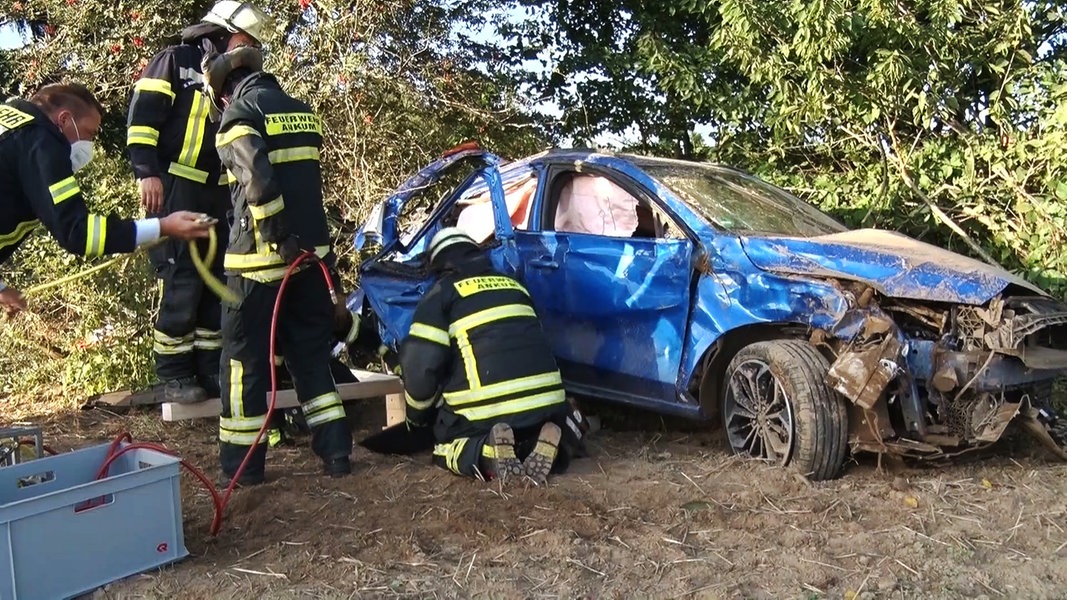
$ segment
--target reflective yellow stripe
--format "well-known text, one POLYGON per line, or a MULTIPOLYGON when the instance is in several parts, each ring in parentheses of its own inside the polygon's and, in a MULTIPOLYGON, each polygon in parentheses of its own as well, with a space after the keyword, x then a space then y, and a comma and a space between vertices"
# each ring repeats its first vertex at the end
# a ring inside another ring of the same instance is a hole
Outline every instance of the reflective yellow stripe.
POLYGON ((212 330, 201 328, 196 328, 194 333, 196 338, 202 338, 221 339, 221 331, 217 330, 212 330))
POLYGON ((335 391, 315 397, 307 402, 300 404, 305 416, 332 406, 338 406, 342 403, 339 394, 335 391))
POLYGON ((226 172, 221 174, 219 180, 219 186, 227 186, 235 182, 236 180, 232 173, 227 170, 226 172))
POLYGON ((470 390, 443 394, 448 404, 456 406, 529 391, 552 386, 562 386, 562 380, 559 372, 555 371, 484 386, 476 390, 470 390))
POLYGON ((257 433, 266 419, 266 415, 252 417, 220 417, 220 428, 235 432, 248 432, 257 433))
POLYGON ((433 396, 425 401, 419 401, 410 396, 405 389, 405 400, 407 405, 413 409, 420 411, 427 410, 432 407, 434 400, 433 396))
POLYGON ((455 336, 460 332, 464 332, 495 321, 520 317, 536 317, 533 308, 526 305, 510 304, 483 310, 458 320, 450 325, 449 334, 455 336))
POLYGON ((468 382, 468 387, 472 389, 479 389, 481 386, 480 377, 477 366, 477 360, 475 355, 466 330, 456 333, 457 344, 464 367, 465 375, 468 382))
POLYGON ((25 237, 39 224, 39 220, 31 220, 18 223, 12 232, 0 235, 0 249, 10 246, 19 242, 25 237))
POLYGON ((177 355, 192 352, 194 348, 194 337, 192 334, 178 338, 171 337, 158 330, 154 330, 153 335, 153 351, 158 354, 163 355, 177 355))
POLYGON ((477 421, 526 412, 565 402, 565 393, 563 389, 518 399, 481 406, 455 410, 455 414, 466 417, 469 421, 477 421))
POLYGON ((164 79, 146 78, 142 78, 137 81, 134 86, 135 92, 155 92, 164 94, 169 96, 173 102, 176 96, 172 88, 170 82, 164 79))
POLYGON ((458 293, 463 297, 467 297, 480 292, 507 289, 516 290, 528 295, 527 290, 518 282, 508 277, 498 276, 487 276, 483 277, 475 277, 462 280, 455 283, 454 286, 458 293))
POLYGON ((89 214, 87 221, 87 232, 85 256, 90 257, 103 255, 106 241, 107 221, 105 217, 89 214))
POLYGON ((496 458, 496 448, 494 445, 486 443, 488 444, 483 444, 481 453, 483 457, 491 459, 496 458))
MULTIPOLYGON (((283 277, 287 267, 281 257, 276 253, 271 252, 262 254, 238 254, 226 253, 224 260, 224 269, 242 271, 240 276, 257 281, 267 282, 279 280, 283 277), (279 268, 270 269, 275 266, 279 268)), ((324 258, 330 251, 329 245, 315 247, 315 254, 320 258, 324 258)))
POLYGON ((127 145, 140 144, 157 147, 160 133, 156 128, 145 126, 139 126, 135 125, 128 128, 127 135, 127 145))
POLYGON ((342 406, 337 406, 317 412, 310 416, 305 416, 305 421, 309 427, 315 427, 333 421, 346 419, 346 415, 342 406))
POLYGON ((284 198, 281 195, 276 198, 262 205, 248 205, 250 212, 254 219, 261 220, 274 215, 284 210, 285 206, 284 198))
POLYGON ((212 350, 221 349, 222 345, 221 340, 210 340, 196 339, 194 342, 194 348, 201 350, 212 350))
POLYGON ((203 144, 205 131, 207 123, 208 101, 202 92, 197 89, 194 93, 194 105, 193 110, 189 115, 184 138, 182 151, 177 162, 183 165, 191 166, 196 164, 203 144))
POLYGON ((55 205, 59 204, 80 192, 80 189, 74 176, 71 176, 49 186, 49 191, 55 205))
POLYGON ((451 346, 449 335, 445 330, 416 322, 411 325, 409 332, 409 336, 415 336, 447 347, 451 346))
POLYGON ((269 161, 273 164, 278 164, 306 160, 320 161, 320 153, 318 148, 309 146, 300 147, 286 148, 272 151, 268 153, 269 161))
MULTIPOLYGON (((250 446, 254 444, 258 434, 258 430, 255 432, 239 433, 220 428, 219 433, 219 440, 225 443, 241 446, 250 446)), ((265 437, 260 440, 260 444, 266 444, 269 440, 265 437)))
POLYGON ((260 137, 259 132, 251 126, 243 125, 236 125, 224 132, 217 134, 215 142, 216 148, 220 148, 231 143, 240 137, 249 136, 255 136, 260 137))
POLYGON ((229 401, 231 418, 244 417, 243 404, 243 376, 244 372, 243 365, 240 361, 234 359, 230 359, 230 370, 229 401))
POLYGON ((315 113, 274 113, 265 115, 264 121, 266 133, 270 136, 293 133, 312 133, 321 134, 321 120, 315 113))
POLYGON ((193 181, 206 185, 208 178, 208 173, 204 171, 182 164, 175 162, 169 164, 168 173, 193 181))

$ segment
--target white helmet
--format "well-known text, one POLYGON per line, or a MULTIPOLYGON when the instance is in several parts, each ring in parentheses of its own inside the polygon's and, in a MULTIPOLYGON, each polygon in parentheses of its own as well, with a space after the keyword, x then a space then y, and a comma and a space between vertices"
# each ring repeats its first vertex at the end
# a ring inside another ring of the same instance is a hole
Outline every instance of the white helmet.
POLYGON ((432 262, 437 258, 441 251, 448 247, 458 244, 468 244, 476 248, 477 244, 466 232, 457 227, 449 227, 442 229, 435 234, 432 239, 429 246, 430 260, 432 262))
POLYGON ((220 26, 232 33, 242 32, 252 37, 262 45, 267 36, 270 25, 270 19, 268 15, 250 3, 231 0, 223 0, 216 3, 202 20, 203 22, 212 23, 220 26))

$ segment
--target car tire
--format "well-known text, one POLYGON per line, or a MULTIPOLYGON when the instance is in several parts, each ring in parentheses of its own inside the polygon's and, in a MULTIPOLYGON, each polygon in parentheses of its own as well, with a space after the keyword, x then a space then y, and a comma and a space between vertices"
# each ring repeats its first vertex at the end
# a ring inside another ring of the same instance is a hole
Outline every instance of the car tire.
POLYGON ((847 452, 848 415, 845 400, 825 383, 829 362, 812 344, 798 340, 776 340, 755 343, 740 349, 726 368, 721 396, 721 414, 727 441, 733 453, 775 462, 794 469, 813 480, 833 479, 841 473, 847 452))

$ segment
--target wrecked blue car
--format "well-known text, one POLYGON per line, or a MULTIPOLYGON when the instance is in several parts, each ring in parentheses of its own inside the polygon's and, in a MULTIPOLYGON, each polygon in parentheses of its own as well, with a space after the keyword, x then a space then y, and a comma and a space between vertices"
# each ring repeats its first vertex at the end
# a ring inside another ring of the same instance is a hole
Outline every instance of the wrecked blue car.
POLYGON ((1064 459, 1062 426, 1048 407, 1053 381, 1067 370, 1067 307, 1009 272, 886 230, 852 230, 790 194, 743 172, 710 164, 573 150, 553 150, 508 164, 484 150, 465 147, 424 168, 374 210, 354 241, 362 256, 360 288, 350 297, 350 308, 362 311, 386 354, 393 356, 406 336, 416 304, 433 283, 423 252, 434 233, 444 227, 461 226, 486 248, 497 268, 525 283, 542 320, 570 394, 621 403, 669 415, 720 421, 732 452, 794 467, 813 480, 837 477, 850 453, 871 452, 940 459, 995 443, 1013 421, 1020 422, 1064 459))

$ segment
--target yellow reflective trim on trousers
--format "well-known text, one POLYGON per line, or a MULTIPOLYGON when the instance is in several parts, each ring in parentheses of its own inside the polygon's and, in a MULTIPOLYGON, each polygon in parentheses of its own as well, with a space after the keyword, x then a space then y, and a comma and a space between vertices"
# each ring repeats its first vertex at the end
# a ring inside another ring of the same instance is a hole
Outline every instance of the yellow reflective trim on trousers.
POLYGON ((420 411, 427 410, 433 406, 434 398, 432 397, 424 401, 415 400, 405 389, 404 395, 407 406, 420 411))
POLYGON ((59 204, 80 192, 80 189, 73 175, 49 186, 49 192, 55 205, 59 204))
POLYGON ((235 432, 248 432, 257 433, 266 420, 267 415, 252 417, 220 417, 220 428, 235 432))
POLYGON ((445 392, 443 396, 449 405, 457 406, 504 396, 557 385, 562 387, 562 381, 559 371, 550 372, 483 386, 476 390, 469 390, 457 392, 445 392))
POLYGON ((305 415, 307 415, 326 408, 341 405, 341 400, 339 395, 335 390, 321 395, 301 404, 302 409, 305 415))
POLYGON ((277 198, 261 205, 248 205, 250 212, 254 219, 261 220, 274 215, 284 210, 285 206, 284 197, 278 196, 277 198))
POLYGON ((172 101, 176 98, 176 94, 172 89, 171 83, 165 79, 147 78, 141 78, 134 85, 135 92, 155 92, 164 94, 170 97, 172 101))
POLYGON ((195 328, 194 333, 195 337, 199 338, 216 339, 221 339, 222 335, 221 330, 211 330, 204 328, 195 328))
POLYGON ((189 116, 186 128, 182 151, 177 162, 187 166, 196 165, 203 143, 207 124, 208 106, 208 100, 202 92, 195 90, 193 110, 189 116))
POLYGON ((175 162, 169 164, 168 172, 173 175, 199 183, 206 184, 208 179, 208 173, 199 169, 175 162))
POLYGON ((220 175, 219 182, 219 186, 228 186, 236 181, 236 177, 230 172, 227 170, 220 175))
POLYGON ((230 372, 229 401, 231 418, 238 417, 244 417, 243 404, 243 364, 239 361, 234 359, 230 359, 230 372))
POLYGON ((158 129, 148 126, 139 126, 135 125, 128 128, 127 133, 127 145, 140 144, 151 146, 157 146, 160 134, 158 129))
POLYGON ((243 125, 236 125, 222 133, 216 135, 215 144, 217 149, 231 143, 237 139, 246 136, 255 136, 260 137, 259 132, 251 126, 243 125))
POLYGON ((285 148, 272 151, 268 153, 268 159, 273 164, 279 164, 307 160, 320 161, 320 153, 318 148, 310 146, 285 148))
POLYGON ((447 347, 451 347, 451 341, 447 331, 442 329, 421 323, 416 322, 411 325, 408 335, 418 337, 447 347))
POLYGON ((102 256, 104 252, 106 240, 107 222, 106 218, 98 215, 89 214, 87 221, 87 231, 85 256, 90 257, 102 256))
MULTIPOLYGON (((240 446, 250 446, 254 444, 258 435, 258 431, 250 433, 237 433, 226 430, 220 428, 219 433, 219 438, 222 442, 240 446)), ((266 444, 268 440, 264 438, 260 440, 260 444, 266 444)))
POLYGON ((153 330, 153 340, 163 343, 176 344, 186 343, 193 340, 195 336, 191 333, 181 337, 172 337, 159 330, 153 330))
POLYGON ((478 421, 531 411, 565 402, 565 391, 559 390, 536 395, 483 406, 455 409, 455 413, 466 418, 471 421, 478 421))
POLYGON ((517 304, 510 304, 483 310, 458 320, 451 324, 448 331, 450 335, 457 336, 470 330, 489 323, 510 318, 527 317, 536 317, 534 310, 531 306, 517 304))
POLYGON ((465 279, 454 283, 455 290, 463 297, 468 297, 474 294, 485 291, 504 290, 514 290, 522 292, 528 296, 528 291, 518 282, 508 277, 500 276, 483 276, 465 279))
POLYGON ((12 232, 0 235, 0 249, 18 243, 24 238, 39 224, 39 220, 32 220, 18 223, 12 232))
POLYGON ((222 348, 222 344, 220 340, 210 340, 197 339, 193 343, 195 349, 204 350, 217 350, 222 348))
POLYGON ((343 406, 337 406, 317 412, 310 416, 305 416, 306 423, 310 427, 315 427, 329 422, 346 419, 346 415, 343 406))
POLYGON ((186 344, 171 346, 164 345, 157 342, 153 344, 153 352, 160 355, 169 356, 185 354, 192 352, 194 349, 194 342, 190 342, 186 344))

